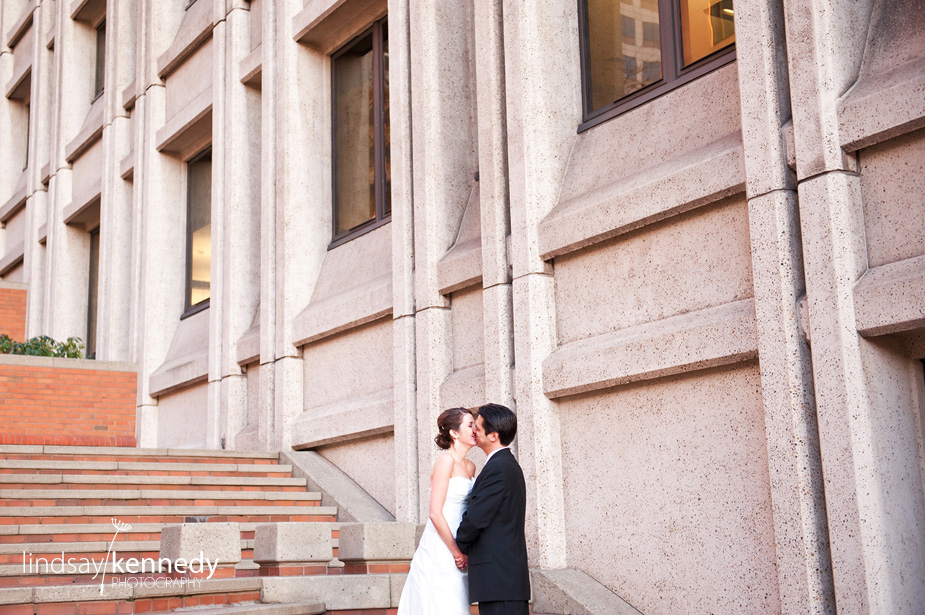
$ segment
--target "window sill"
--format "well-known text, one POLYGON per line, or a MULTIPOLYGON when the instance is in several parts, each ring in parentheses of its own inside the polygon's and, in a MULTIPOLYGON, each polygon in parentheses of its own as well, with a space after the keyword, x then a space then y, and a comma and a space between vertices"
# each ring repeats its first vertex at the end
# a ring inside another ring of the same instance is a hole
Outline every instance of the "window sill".
POLYGON ((578 127, 577 132, 582 132, 634 109, 704 76, 736 60, 736 49, 734 46, 704 59, 690 68, 676 79, 668 83, 659 83, 653 84, 615 102, 608 106, 586 115, 583 121, 578 127))
POLYGON ((210 306, 210 301, 211 300, 207 299, 199 303, 186 309, 186 311, 180 316, 180 320, 183 320, 201 312, 209 308, 210 306))
POLYGON ((391 221, 391 215, 379 220, 373 220, 368 222, 349 231, 334 239, 328 247, 328 250, 331 250, 383 226, 391 221))

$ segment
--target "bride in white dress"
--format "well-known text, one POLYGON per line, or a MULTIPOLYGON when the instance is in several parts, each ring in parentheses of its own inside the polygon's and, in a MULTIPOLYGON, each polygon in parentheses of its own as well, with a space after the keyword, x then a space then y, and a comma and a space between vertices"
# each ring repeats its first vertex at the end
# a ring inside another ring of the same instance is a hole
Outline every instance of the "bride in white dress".
POLYGON ((466 499, 474 483, 475 464, 465 458, 469 450, 477 444, 473 415, 465 409, 454 408, 442 412, 437 421, 439 433, 435 440, 438 447, 446 451, 438 457, 431 474, 431 493, 429 518, 412 562, 399 604, 398 615, 469 615, 470 609, 466 571, 459 570, 458 565, 466 566, 467 558, 456 545, 455 535, 465 509, 466 499))

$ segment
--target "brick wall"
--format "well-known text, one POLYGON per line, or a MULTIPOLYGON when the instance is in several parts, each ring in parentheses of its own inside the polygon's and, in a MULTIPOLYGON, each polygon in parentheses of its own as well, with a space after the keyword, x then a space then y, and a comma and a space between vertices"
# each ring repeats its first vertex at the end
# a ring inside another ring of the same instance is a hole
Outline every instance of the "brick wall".
POLYGON ((135 425, 137 373, 125 365, 83 360, 30 357, 2 355, 0 362, 0 444, 29 444, 107 446, 135 446, 135 425))
POLYGON ((26 309, 26 298, 27 292, 25 288, 11 288, 4 284, 0 289, 0 335, 5 334, 17 341, 25 341, 26 309))

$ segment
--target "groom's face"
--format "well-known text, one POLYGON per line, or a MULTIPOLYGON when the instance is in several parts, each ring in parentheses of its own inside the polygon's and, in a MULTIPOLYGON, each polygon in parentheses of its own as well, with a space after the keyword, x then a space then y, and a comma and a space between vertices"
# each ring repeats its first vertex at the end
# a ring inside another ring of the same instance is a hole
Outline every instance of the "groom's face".
MULTIPOLYGON (((478 446, 484 450, 482 451, 490 450, 493 444, 492 440, 485 432, 484 422, 483 417, 479 416, 476 420, 475 424, 478 446)), ((497 433, 495 432, 493 437, 497 438, 497 433)))

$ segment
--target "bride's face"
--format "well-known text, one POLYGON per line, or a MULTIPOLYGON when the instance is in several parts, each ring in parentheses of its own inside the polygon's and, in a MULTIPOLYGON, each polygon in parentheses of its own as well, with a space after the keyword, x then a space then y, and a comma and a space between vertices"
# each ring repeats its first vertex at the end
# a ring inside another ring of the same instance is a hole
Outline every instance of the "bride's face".
POLYGON ((463 417, 463 419, 458 430, 459 442, 472 446, 478 446, 474 419, 469 413, 463 417))

